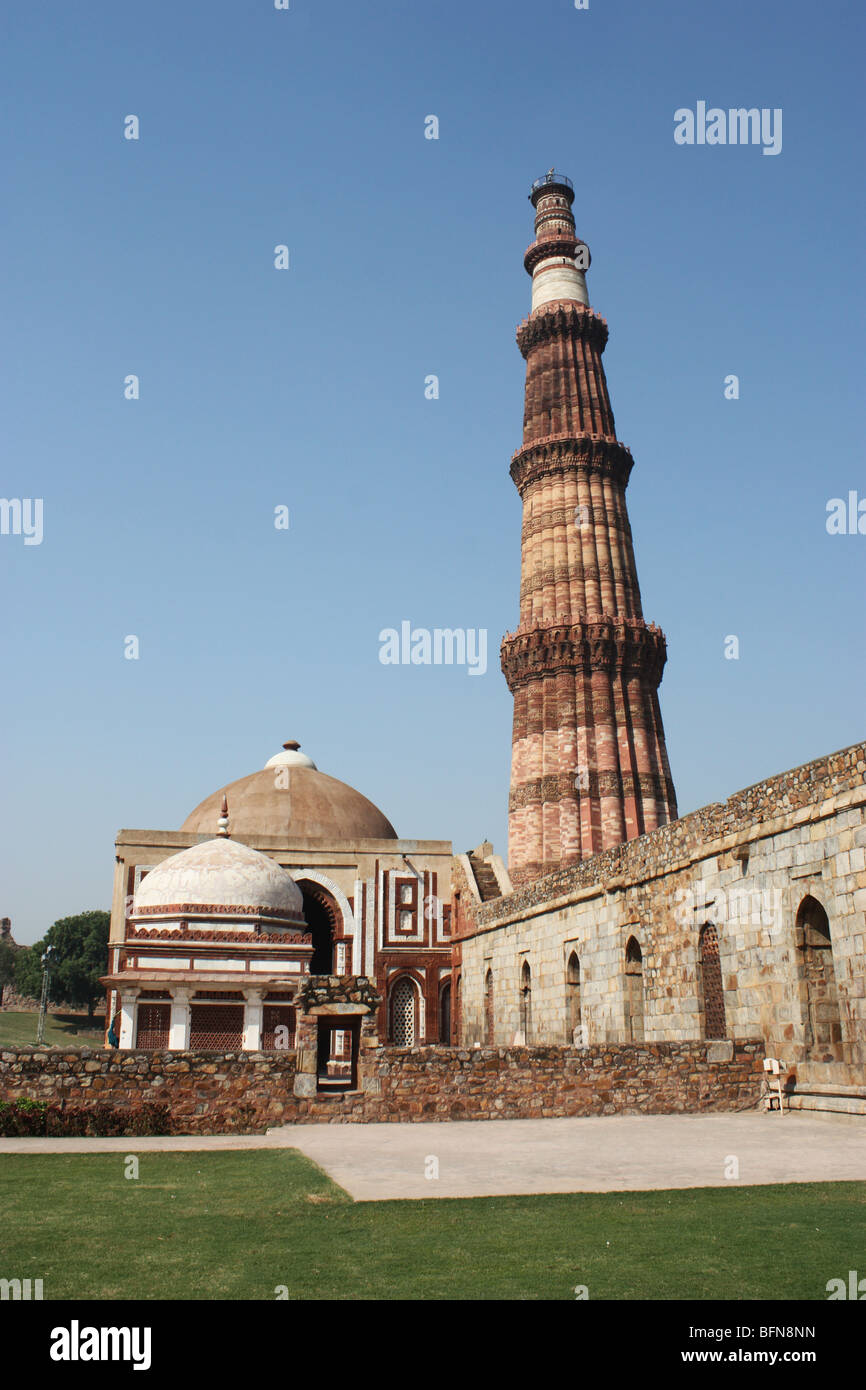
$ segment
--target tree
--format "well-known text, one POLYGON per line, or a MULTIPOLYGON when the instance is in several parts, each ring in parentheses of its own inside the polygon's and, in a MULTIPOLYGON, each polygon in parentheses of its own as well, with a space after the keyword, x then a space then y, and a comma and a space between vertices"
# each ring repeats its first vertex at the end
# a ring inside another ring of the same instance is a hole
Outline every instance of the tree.
POLYGON ((5 941, 0 943, 0 1005, 2 1003, 5 986, 14 983, 16 974, 15 967, 16 949, 5 941))
POLYGON ((50 927, 43 942, 32 948, 35 953, 40 947, 46 958, 45 962, 50 973, 49 998, 53 1001, 87 1006, 89 1018, 93 1018, 94 1002, 103 995, 104 989, 99 982, 99 977, 107 972, 110 913, 100 910, 92 910, 70 917, 59 919, 50 927))
POLYGON ((15 974, 14 978, 16 993, 25 998, 39 999, 41 991, 42 969, 41 959, 44 948, 44 942, 38 942, 31 946, 22 946, 15 954, 15 974))

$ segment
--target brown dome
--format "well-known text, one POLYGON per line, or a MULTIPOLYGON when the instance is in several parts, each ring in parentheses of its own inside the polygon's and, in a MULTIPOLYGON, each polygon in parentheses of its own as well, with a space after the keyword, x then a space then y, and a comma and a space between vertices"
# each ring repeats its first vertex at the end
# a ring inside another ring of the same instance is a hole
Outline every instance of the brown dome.
POLYGON ((248 836, 311 837, 333 841, 365 839, 398 839, 397 832, 381 811, 359 792, 341 781, 318 771, 308 758, 291 753, 287 756, 279 755, 265 768, 219 789, 200 803, 185 820, 181 828, 183 832, 213 834, 218 822, 223 796, 227 798, 231 836, 243 841, 248 836))

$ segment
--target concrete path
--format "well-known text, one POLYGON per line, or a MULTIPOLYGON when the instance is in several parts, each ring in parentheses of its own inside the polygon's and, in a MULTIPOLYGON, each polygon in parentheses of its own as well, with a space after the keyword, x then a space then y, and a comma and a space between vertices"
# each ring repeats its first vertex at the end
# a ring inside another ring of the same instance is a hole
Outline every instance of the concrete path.
POLYGON ((511 1121, 404 1124, 324 1124, 285 1126, 260 1135, 79 1139, 8 1138, 0 1140, 0 1153, 72 1153, 233 1150, 295 1148, 306 1154, 357 1201, 567 1192, 616 1191, 866 1179, 866 1120, 841 1114, 748 1112, 697 1116, 624 1116, 511 1121), (725 1176, 734 1158, 738 1161, 738 1178, 725 1176))
POLYGON ((623 1116, 511 1121, 288 1126, 271 1132, 308 1155, 357 1201, 567 1192, 614 1191, 866 1179, 866 1122, 861 1118, 835 1114, 746 1112, 697 1116, 623 1116), (724 1175, 732 1157, 739 1162, 739 1179, 724 1175), (424 1176, 435 1169, 432 1159, 438 1162, 438 1178, 424 1176))

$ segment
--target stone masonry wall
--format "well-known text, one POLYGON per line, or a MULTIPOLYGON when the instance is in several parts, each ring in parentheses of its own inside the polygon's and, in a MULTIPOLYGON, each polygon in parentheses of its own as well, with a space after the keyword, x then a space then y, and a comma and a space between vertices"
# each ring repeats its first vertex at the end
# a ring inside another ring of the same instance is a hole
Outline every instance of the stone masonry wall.
POLYGON ((796 925, 798 909, 808 895, 822 904, 829 922, 842 1037, 835 1061, 863 1069, 866 1064, 866 745, 860 744, 770 780, 637 839, 478 907, 461 945, 462 1044, 485 1041, 485 978, 492 974, 495 1044, 510 1044, 521 1025, 520 988, 524 961, 531 972, 531 1045, 563 1044, 572 1034, 567 969, 573 951, 580 965, 580 1018, 588 1044, 620 1042, 628 1038, 626 945, 634 936, 642 954, 645 1041, 697 1041, 705 1036, 698 939, 705 923, 717 927, 728 1038, 763 1038, 768 1052, 795 1064, 806 1057, 807 999, 803 952, 796 925))
POLYGON ((103 1104, 131 1107, 146 1101, 170 1105, 176 1133, 202 1133, 256 1130, 284 1122, 284 1106, 295 1104, 292 1092, 296 1065, 295 1052, 220 1054, 209 1052, 149 1051, 82 1048, 78 1050, 12 1048, 0 1050, 0 1099, 10 1100, 25 1097, 50 1103, 103 1104))
POLYGON ((0 1099, 26 1097, 54 1102, 133 1104, 154 1100, 170 1106, 174 1132, 194 1134, 260 1130, 281 1124, 527 1118, 628 1113, 671 1113, 750 1109, 758 1105, 763 1048, 755 1041, 739 1044, 670 1044, 597 1048, 475 1049, 432 1047, 405 1049, 383 1047, 372 1050, 357 1092, 304 1098, 293 1095, 294 1053, 226 1054, 169 1052, 9 1049, 0 1052, 0 1099))

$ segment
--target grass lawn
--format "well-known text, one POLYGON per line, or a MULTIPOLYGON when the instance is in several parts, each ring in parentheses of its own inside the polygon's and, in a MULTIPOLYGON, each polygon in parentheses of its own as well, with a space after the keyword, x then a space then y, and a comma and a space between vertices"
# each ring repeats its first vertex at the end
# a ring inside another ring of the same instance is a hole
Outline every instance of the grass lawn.
MULTIPOLYGON (((86 1015, 52 1013, 46 1014, 44 1044, 76 1047, 87 1046, 103 1046, 104 1028, 102 1018, 98 1016, 89 1028, 86 1015)), ((35 1045, 38 1015, 38 1011, 20 1012, 10 1012, 0 1011, 0 1046, 22 1046, 35 1045)))
POLYGON ((274 1299, 277 1285, 286 1285, 291 1299, 494 1299, 499 1300, 574 1299, 574 1285, 587 1285, 591 1299, 826 1299, 826 1282, 863 1265, 866 1183, 800 1184, 745 1188, 355 1203, 297 1150, 139 1154, 140 1178, 124 1178, 125 1155, 3 1155, 0 1159, 0 1230, 2 1234, 2 1277, 43 1278, 45 1299, 274 1299))

